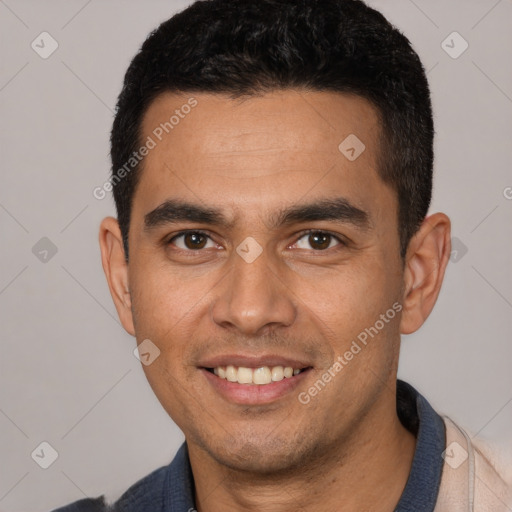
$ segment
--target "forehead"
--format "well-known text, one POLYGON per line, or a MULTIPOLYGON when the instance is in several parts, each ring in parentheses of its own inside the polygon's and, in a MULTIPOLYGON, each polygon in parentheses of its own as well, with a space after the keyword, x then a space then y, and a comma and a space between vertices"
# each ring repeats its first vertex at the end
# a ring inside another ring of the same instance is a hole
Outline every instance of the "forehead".
POLYGON ((248 151, 258 152, 258 150, 285 152, 289 150, 298 150, 339 156, 338 144, 348 135, 355 134, 365 139, 366 145, 372 145, 378 138, 379 127, 375 109, 369 102, 358 96, 327 92, 305 92, 291 89, 238 99, 231 99, 223 94, 197 94, 191 95, 163 93, 151 103, 143 119, 142 134, 154 135, 158 143, 160 137, 179 143, 187 138, 187 144, 182 147, 198 156, 203 155, 222 158, 226 155, 234 158, 239 154, 245 158, 248 151), (191 108, 187 105, 193 102, 197 105, 191 108))
POLYGON ((377 174, 380 128, 376 111, 369 102, 357 96, 336 93, 289 90, 234 100, 223 94, 162 94, 152 102, 143 119, 141 142, 152 140, 154 145, 145 158, 136 196, 144 202, 143 209, 153 208, 171 196, 177 196, 214 206, 232 207, 234 211, 242 205, 260 210, 271 209, 272 204, 291 203, 342 194, 358 206, 366 207, 380 195, 390 192, 377 174))

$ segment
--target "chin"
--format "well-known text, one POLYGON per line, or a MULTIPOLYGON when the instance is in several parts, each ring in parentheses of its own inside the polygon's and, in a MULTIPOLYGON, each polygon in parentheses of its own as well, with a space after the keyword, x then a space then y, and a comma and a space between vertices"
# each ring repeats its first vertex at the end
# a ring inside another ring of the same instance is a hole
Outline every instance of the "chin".
POLYGON ((216 462, 233 470, 245 473, 264 476, 269 474, 290 473, 304 465, 304 457, 308 457, 315 451, 314 447, 310 446, 301 439, 290 437, 276 438, 268 435, 251 438, 245 435, 237 438, 227 438, 218 443, 213 445, 210 440, 206 443, 202 443, 205 450, 216 462))

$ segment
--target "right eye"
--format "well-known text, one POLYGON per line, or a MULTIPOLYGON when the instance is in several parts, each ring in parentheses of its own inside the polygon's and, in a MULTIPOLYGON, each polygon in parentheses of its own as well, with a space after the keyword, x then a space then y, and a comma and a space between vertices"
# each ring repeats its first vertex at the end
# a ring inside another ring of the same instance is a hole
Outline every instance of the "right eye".
POLYGON ((168 242, 169 245, 175 245, 178 249, 186 251, 197 251, 206 248, 214 248, 216 245, 207 234, 201 231, 196 231, 189 230, 180 233, 171 238, 168 242))

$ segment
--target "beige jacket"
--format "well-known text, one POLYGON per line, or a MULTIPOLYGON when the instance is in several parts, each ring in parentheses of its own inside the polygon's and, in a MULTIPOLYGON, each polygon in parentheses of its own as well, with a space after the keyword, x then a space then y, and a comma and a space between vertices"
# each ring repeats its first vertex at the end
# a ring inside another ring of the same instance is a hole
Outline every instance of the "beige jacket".
POLYGON ((437 502, 434 512, 512 512, 512 486, 503 479, 490 461, 490 450, 482 445, 480 441, 472 440, 467 433, 447 417, 443 417, 446 428, 446 450, 443 455, 444 461, 441 483, 437 502))

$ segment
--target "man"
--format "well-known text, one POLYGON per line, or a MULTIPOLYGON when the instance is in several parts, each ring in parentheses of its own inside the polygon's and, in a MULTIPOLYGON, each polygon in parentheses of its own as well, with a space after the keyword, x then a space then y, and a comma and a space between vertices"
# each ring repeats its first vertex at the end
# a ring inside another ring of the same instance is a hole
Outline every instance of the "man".
MULTIPOLYGON (((171 463, 134 484, 111 508, 124 511, 338 511, 511 511, 510 490, 488 459, 456 424, 438 415, 410 385, 396 380, 401 335, 419 330, 437 300, 450 252, 450 221, 442 212, 427 216, 432 190, 433 126, 429 90, 423 67, 408 41, 379 14, 358 0, 212 0, 195 3, 160 26, 146 41, 127 71, 112 131, 112 185, 119 219, 105 218, 100 229, 102 263, 123 328, 136 337, 145 374, 160 403, 185 434, 186 442, 171 463)), ((59 511, 107 510, 104 500, 82 500, 59 511)))

